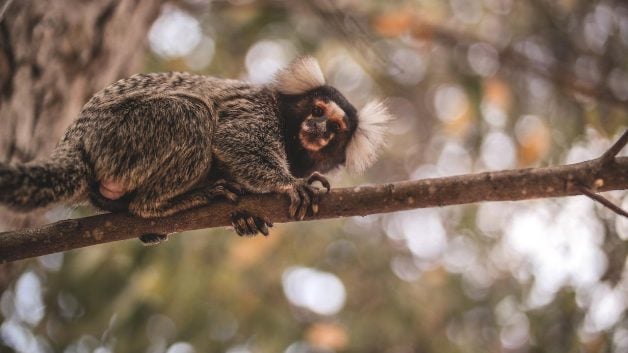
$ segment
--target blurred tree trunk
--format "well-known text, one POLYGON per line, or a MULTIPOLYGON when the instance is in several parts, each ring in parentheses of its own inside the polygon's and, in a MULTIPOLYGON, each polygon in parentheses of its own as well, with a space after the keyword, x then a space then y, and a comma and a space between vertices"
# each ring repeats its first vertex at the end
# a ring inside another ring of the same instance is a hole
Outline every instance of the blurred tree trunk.
MULTIPOLYGON (((23 162, 47 156, 66 128, 77 115, 81 107, 93 93, 106 85, 141 69, 146 33, 159 12, 160 0, 125 0, 91 1, 74 0, 52 1, 19 0, 10 2, 0 22, 0 162, 23 162)), ((0 229, 19 228, 41 223, 43 212, 20 215, 0 209, 0 229)))
MULTIPOLYGON (((66 0, 60 1, 9 0, 0 2, 0 8, 7 8, 0 20, 0 162, 23 162, 47 156, 66 128, 77 115, 81 107, 94 92, 119 78, 127 76, 141 68, 147 31, 159 12, 161 0, 120 0, 98 1, 66 0)), ((23 216, 0 208, 0 229, 20 228, 45 223, 44 212, 33 212, 23 216)), ((5 287, 12 275, 10 267, 2 266, 0 270, 0 290, 5 287)))

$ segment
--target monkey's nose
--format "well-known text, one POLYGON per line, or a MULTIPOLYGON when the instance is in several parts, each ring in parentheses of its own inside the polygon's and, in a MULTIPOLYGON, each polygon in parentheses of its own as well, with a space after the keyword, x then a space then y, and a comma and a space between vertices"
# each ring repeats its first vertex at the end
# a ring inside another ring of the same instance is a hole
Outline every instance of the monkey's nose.
POLYGON ((326 120, 328 120, 324 117, 320 117, 318 118, 311 118, 307 120, 306 121, 306 125, 311 129, 317 132, 318 133, 322 133, 326 131, 326 120))
POLYGON ((324 121, 320 121, 316 122, 316 126, 317 130, 321 131, 322 132, 326 130, 326 121, 322 120, 324 121))

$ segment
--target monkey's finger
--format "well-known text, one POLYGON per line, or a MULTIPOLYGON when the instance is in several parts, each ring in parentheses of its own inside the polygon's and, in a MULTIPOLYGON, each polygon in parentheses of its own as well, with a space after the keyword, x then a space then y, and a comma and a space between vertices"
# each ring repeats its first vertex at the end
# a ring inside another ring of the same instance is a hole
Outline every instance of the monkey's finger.
POLYGON ((257 229, 265 236, 267 236, 269 235, 269 231, 267 225, 263 219, 259 217, 255 217, 255 221, 257 229))
POLYGON ((266 216, 262 216, 261 218, 268 227, 273 227, 274 225, 272 221, 267 217, 266 216))
POLYGON ((310 205, 311 201, 311 199, 308 193, 304 187, 300 187, 298 188, 297 188, 299 195, 301 199, 301 203, 298 212, 297 219, 302 221, 305 217, 310 205))
POLYGON ((223 195, 225 198, 234 203, 235 203, 238 201, 239 197, 236 193, 229 191, 225 191, 225 192, 223 195))
POLYGON ((221 185, 217 186, 214 185, 212 189, 213 198, 218 196, 223 197, 232 202, 237 202, 240 196, 225 187, 221 185))
POLYGON ((251 235, 256 235, 258 232, 258 227, 253 216, 248 216, 246 219, 246 221, 249 231, 251 235))
POLYGON ((243 235, 250 235, 250 230, 244 218, 240 215, 237 220, 237 223, 242 232, 243 235))
POLYGON ((304 185, 304 188, 310 198, 310 203, 309 207, 311 211, 308 215, 316 215, 318 212, 319 207, 318 206, 320 198, 320 195, 322 191, 318 188, 310 185, 304 185))
POLYGON ((321 174, 317 172, 313 172, 310 176, 307 181, 308 184, 311 184, 316 181, 319 181, 322 185, 327 191, 328 194, 331 190, 331 186, 329 182, 326 177, 321 174))
POLYGON ((312 215, 316 215, 318 213, 319 209, 320 193, 319 189, 314 188, 312 187, 308 187, 309 191, 311 195, 311 204, 310 206, 312 211, 312 215))
POLYGON ((301 201, 299 197, 298 192, 294 189, 291 190, 287 192, 287 193, 290 198, 291 201, 289 209, 289 214, 291 218, 296 219, 296 217, 297 211, 300 205, 301 201))
POLYGON ((239 218, 238 214, 233 213, 232 216, 231 223, 234 229, 239 236, 244 236, 245 234, 243 230, 240 226, 238 221, 239 219, 239 218))

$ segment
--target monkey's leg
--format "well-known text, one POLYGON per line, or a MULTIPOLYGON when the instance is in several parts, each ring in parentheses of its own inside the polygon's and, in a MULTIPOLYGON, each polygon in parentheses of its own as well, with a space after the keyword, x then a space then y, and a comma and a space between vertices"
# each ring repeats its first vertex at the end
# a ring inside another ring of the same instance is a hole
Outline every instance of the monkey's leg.
POLYGON ((162 217, 171 215, 181 211, 206 205, 218 199, 225 199, 233 202, 237 202, 239 195, 243 193, 242 187, 236 183, 220 180, 212 185, 192 190, 169 199, 165 199, 152 197, 151 193, 138 190, 137 196, 129 205, 129 211, 134 214, 144 218, 162 217))

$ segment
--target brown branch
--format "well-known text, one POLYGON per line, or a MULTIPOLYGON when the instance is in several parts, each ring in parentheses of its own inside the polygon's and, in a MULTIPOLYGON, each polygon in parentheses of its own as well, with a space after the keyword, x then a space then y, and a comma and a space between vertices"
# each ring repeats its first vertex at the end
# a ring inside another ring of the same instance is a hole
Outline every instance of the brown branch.
MULTIPOLYGON (((490 172, 360 187, 335 189, 321 201, 319 213, 312 220, 384 213, 410 209, 462 204, 486 201, 509 201, 577 195, 583 193, 575 185, 599 185, 598 191, 628 189, 628 157, 619 157, 614 162, 600 169, 601 159, 563 166, 490 172)), ((165 234, 190 230, 230 225, 230 214, 236 209, 245 209, 258 214, 267 216, 276 222, 291 222, 287 213, 289 200, 281 194, 245 195, 237 205, 220 202, 206 207, 187 211, 165 218, 143 219, 124 214, 107 214, 63 221, 37 228, 0 233, 0 262, 6 262, 104 243, 133 238, 149 233, 165 234)))
POLYGON ((601 165, 605 165, 612 162, 617 154, 625 147, 628 142, 628 128, 617 141, 601 156, 601 165))
POLYGON ((621 216, 628 217, 628 212, 625 211, 618 206, 612 203, 612 202, 601 195, 597 194, 589 188, 581 186, 576 186, 581 193, 595 201, 598 202, 621 216))

